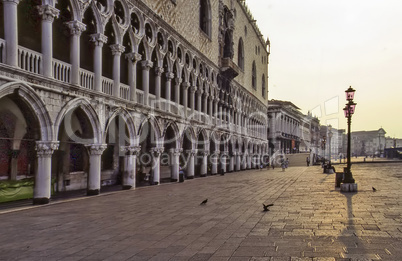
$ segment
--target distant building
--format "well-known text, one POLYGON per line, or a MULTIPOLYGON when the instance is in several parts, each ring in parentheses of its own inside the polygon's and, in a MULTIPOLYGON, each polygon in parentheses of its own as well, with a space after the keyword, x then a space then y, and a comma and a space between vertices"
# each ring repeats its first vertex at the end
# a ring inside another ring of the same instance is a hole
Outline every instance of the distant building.
POLYGON ((300 148, 302 132, 301 129, 301 123, 304 116, 300 111, 300 108, 299 108, 291 102, 287 101, 274 100, 270 100, 268 104, 268 137, 271 148, 275 151, 279 151, 283 153, 295 153, 299 152, 300 148))
POLYGON ((351 150, 352 156, 375 156, 384 157, 384 149, 386 145, 386 140, 385 136, 386 132, 382 127, 380 129, 372 131, 360 131, 352 132, 351 143, 351 150))

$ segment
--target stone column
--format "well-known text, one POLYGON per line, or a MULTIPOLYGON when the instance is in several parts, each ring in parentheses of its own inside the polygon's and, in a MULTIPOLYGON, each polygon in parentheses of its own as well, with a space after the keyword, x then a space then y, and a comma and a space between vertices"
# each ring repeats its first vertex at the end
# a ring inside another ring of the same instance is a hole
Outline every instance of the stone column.
POLYGON ((202 153, 203 158, 202 160, 200 176, 203 177, 207 176, 208 168, 208 158, 209 152, 208 150, 204 150, 202 153))
POLYGON ((181 113, 180 112, 179 108, 180 104, 180 88, 182 81, 182 79, 180 78, 175 78, 175 93, 174 100, 176 104, 177 108, 177 114, 181 113))
POLYGON ((3 0, 4 30, 4 36, 6 43, 5 47, 6 49, 6 54, 5 61, 8 65, 16 67, 18 66, 18 27, 17 10, 17 6, 20 0, 3 0))
POLYGON ((237 152, 236 159, 236 171, 240 171, 241 169, 241 160, 242 154, 241 152, 237 152))
POLYGON ((96 33, 98 34, 93 34, 89 36, 91 37, 90 41, 94 42, 95 46, 94 53, 94 75, 95 73, 94 80, 94 87, 95 91, 100 92, 102 92, 102 50, 103 44, 107 42, 107 38, 104 34, 96 33))
POLYGON ((143 94, 144 100, 144 104, 145 106, 149 106, 149 71, 150 69, 153 65, 153 63, 149 61, 143 61, 141 62, 142 70, 142 87, 144 95, 143 94))
POLYGON ((187 161, 188 159, 187 165, 187 169, 186 167, 187 173, 187 179, 193 179, 194 177, 194 157, 196 153, 196 150, 187 150, 187 161))
POLYGON ((215 123, 216 125, 219 124, 219 117, 218 106, 219 98, 215 98, 214 101, 215 114, 214 115, 215 119, 215 123))
POLYGON ((233 152, 231 156, 229 153, 230 160, 229 158, 230 161, 229 162, 229 172, 233 172, 234 170, 235 160, 236 156, 236 152, 233 152))
POLYGON ((124 52, 125 48, 124 46, 117 44, 113 44, 115 45, 110 45, 110 48, 112 52, 113 58, 113 82, 114 80, 113 87, 113 96, 119 98, 120 96, 120 68, 121 54, 124 52))
POLYGON ((87 194, 88 196, 93 195, 97 195, 100 193, 101 179, 101 156, 103 152, 107 147, 107 145, 105 144, 91 144, 86 146, 88 150, 89 156, 89 164, 90 164, 89 168, 88 179, 87 194))
POLYGON ((171 157, 171 181, 174 182, 178 182, 179 180, 179 158, 182 152, 182 149, 171 149, 169 150, 171 157))
POLYGON ((152 185, 156 185, 160 184, 160 156, 162 153, 164 149, 163 147, 152 147, 150 151, 152 155, 152 185))
POLYGON ((136 159, 141 149, 140 146, 121 146, 121 151, 125 152, 124 163, 124 168, 122 180, 122 188, 123 190, 127 190, 133 188, 135 188, 136 180, 136 159))
POLYGON ((184 116, 187 117, 188 115, 187 116, 188 100, 188 96, 187 92, 188 94, 189 83, 184 82, 183 84, 182 82, 182 87, 184 90, 184 94, 183 92, 184 97, 183 98, 183 102, 184 116))
POLYGON ((10 180, 17 180, 18 170, 18 158, 20 151, 21 150, 15 149, 14 149, 10 151, 11 156, 10 171, 10 180))
POLYGON ((216 175, 218 172, 218 167, 220 151, 218 150, 213 153, 211 157, 212 157, 212 175, 216 175))
POLYGON ((70 79, 72 84, 76 85, 80 85, 80 71, 79 73, 80 67, 80 37, 82 32, 86 30, 86 25, 76 20, 68 22, 65 23, 69 29, 71 37, 70 38, 70 54, 71 72, 70 79))
POLYGON ((201 106, 202 108, 201 104, 202 105, 201 103, 203 91, 200 89, 196 92, 197 94, 197 110, 198 115, 197 119, 200 121, 201 121, 201 117, 202 111, 201 106))
POLYGON ((59 10, 55 8, 50 5, 40 5, 42 6, 37 6, 39 14, 42 19, 42 36, 41 40, 42 62, 42 74, 47 77, 53 77, 53 42, 52 25, 54 18, 59 16, 59 10))
POLYGON ((207 92, 205 96, 204 95, 204 100, 203 109, 205 118, 204 118, 205 120, 205 122, 208 117, 208 100, 209 96, 207 92))
POLYGON ((35 174, 35 180, 33 200, 33 204, 48 204, 51 196, 51 165, 52 155, 54 151, 58 149, 59 145, 59 141, 36 141, 37 161, 37 170, 35 174))
POLYGON ((220 174, 223 168, 223 173, 226 173, 227 171, 226 165, 228 154, 229 154, 228 151, 225 151, 221 153, 220 161, 221 165, 221 167, 219 170, 220 174))
POLYGON ((243 170, 244 170, 248 169, 248 165, 247 160, 248 156, 247 158, 247 153, 244 153, 242 158, 243 164, 243 170))
POLYGON ((156 95, 155 107, 159 109, 160 108, 161 96, 161 76, 164 70, 162 67, 155 67, 155 97, 156 95))
POLYGON ((140 54, 136 53, 132 52, 134 53, 129 53, 125 55, 126 59, 128 59, 129 60, 128 65, 128 81, 130 88, 130 101, 135 102, 137 102, 136 95, 136 90, 137 72, 136 68, 137 62, 141 60, 142 56, 140 54))
POLYGON ((213 101, 214 99, 212 95, 210 95, 207 97, 208 101, 208 108, 207 113, 210 117, 210 119, 212 118, 213 114, 213 101))
POLYGON ((248 153, 247 156, 247 169, 251 169, 252 167, 252 155, 254 154, 248 153))
POLYGON ((169 113, 171 110, 171 81, 174 77, 174 74, 170 72, 168 72, 164 75, 166 75, 165 92, 166 101, 167 103, 166 109, 169 113))
POLYGON ((190 91, 190 103, 191 115, 192 119, 196 119, 195 115, 194 117, 195 111, 194 113, 195 107, 195 92, 197 91, 197 87, 195 86, 191 86, 190 91))

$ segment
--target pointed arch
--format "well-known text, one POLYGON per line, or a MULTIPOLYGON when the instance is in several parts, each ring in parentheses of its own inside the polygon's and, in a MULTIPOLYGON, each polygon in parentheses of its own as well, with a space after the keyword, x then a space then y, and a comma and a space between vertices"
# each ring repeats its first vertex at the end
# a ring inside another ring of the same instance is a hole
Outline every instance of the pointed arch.
POLYGON ((61 110, 58 115, 55 122, 54 129, 54 133, 57 134, 59 133, 59 129, 62 122, 66 115, 70 112, 77 108, 82 109, 89 121, 90 121, 93 133, 93 139, 82 139, 78 137, 73 137, 75 138, 83 143, 90 144, 90 143, 99 144, 102 142, 102 129, 98 114, 97 115, 96 111, 88 100, 84 98, 75 98, 67 103, 61 110))
MULTIPOLYGON (((136 145, 135 143, 136 133, 135 126, 133 118, 129 112, 126 109, 122 108, 117 108, 112 114, 106 122, 104 133, 106 133, 110 126, 110 125, 114 118, 121 116, 122 118, 125 122, 127 126, 130 137, 129 136, 129 141, 130 145, 136 145)), ((104 135, 103 139, 103 143, 105 143, 106 138, 104 135)))
POLYGON ((52 141, 56 140, 55 137, 52 126, 52 122, 48 111, 45 104, 37 94, 33 88, 26 84, 22 82, 10 82, 0 86, 0 99, 10 94, 17 93, 19 97, 21 97, 32 110, 36 116, 39 122, 40 130, 41 137, 39 138, 43 141, 52 141))

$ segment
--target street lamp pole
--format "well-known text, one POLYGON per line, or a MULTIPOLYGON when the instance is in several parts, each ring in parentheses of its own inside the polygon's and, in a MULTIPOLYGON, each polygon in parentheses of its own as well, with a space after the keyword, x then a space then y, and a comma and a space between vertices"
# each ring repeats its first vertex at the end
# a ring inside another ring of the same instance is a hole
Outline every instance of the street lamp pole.
POLYGON ((329 164, 331 164, 331 140, 333 135, 332 130, 332 126, 330 125, 328 126, 328 130, 329 146, 329 164))
POLYGON ((348 102, 343 110, 344 110, 345 116, 347 119, 348 128, 347 143, 347 166, 344 170, 344 177, 342 182, 345 184, 342 188, 342 184, 341 186, 341 190, 344 191, 357 191, 357 185, 356 185, 352 187, 348 185, 350 184, 354 184, 355 182, 351 170, 351 119, 353 114, 354 114, 356 103, 353 102, 354 94, 355 90, 351 87, 350 87, 345 91, 346 93, 346 98, 348 102))

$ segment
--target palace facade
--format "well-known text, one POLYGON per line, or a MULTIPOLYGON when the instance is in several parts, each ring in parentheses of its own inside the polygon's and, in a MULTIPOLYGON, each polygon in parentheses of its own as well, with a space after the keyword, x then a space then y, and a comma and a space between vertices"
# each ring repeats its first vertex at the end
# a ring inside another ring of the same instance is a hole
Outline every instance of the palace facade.
POLYGON ((151 184, 159 184, 165 178, 172 182, 179 181, 179 169, 184 167, 187 179, 225 172, 258 167, 261 157, 268 152, 267 126, 269 41, 264 39, 243 0, 142 0, 0 0, 0 11, 3 17, 0 21, 0 180, 35 179, 33 193, 34 203, 48 203, 52 190, 59 191, 86 189, 88 195, 98 194, 102 185, 119 184, 125 189, 143 185, 146 180, 151 184))

